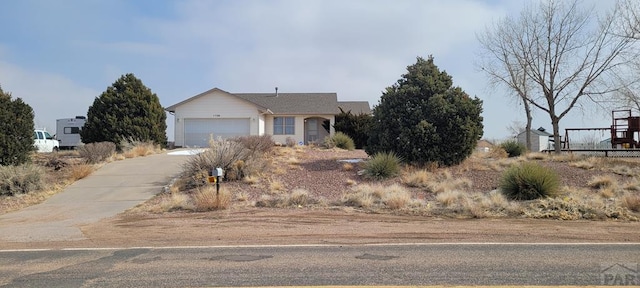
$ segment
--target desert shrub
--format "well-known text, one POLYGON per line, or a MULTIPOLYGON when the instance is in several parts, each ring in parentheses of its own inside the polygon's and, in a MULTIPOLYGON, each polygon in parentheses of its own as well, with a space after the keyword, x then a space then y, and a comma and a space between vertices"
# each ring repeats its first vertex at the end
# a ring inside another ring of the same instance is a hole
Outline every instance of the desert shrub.
POLYGON ((386 187, 381 185, 371 185, 363 184, 352 187, 350 191, 344 194, 341 199, 341 205, 363 208, 377 208, 400 209, 406 207, 411 201, 411 194, 403 187, 397 184, 386 187))
POLYGON ((333 136, 329 136, 325 137, 324 142, 324 146, 327 148, 333 148, 335 147, 351 151, 355 149, 355 145, 353 139, 346 134, 341 132, 336 132, 333 136))
POLYGON ((116 150, 116 145, 111 142, 98 142, 94 143, 89 143, 78 147, 77 150, 80 156, 85 159, 85 161, 92 164, 99 163, 105 160, 114 154, 116 150))
POLYGON ((221 210, 226 209, 230 206, 231 202, 231 194, 225 189, 220 189, 218 194, 214 186, 205 186, 198 189, 193 196, 193 200, 196 211, 204 211, 221 210))
POLYGON ((159 150, 160 150, 158 145, 151 141, 144 141, 136 140, 132 138, 128 138, 128 140, 123 139, 120 143, 121 150, 125 158, 130 158, 141 157, 154 154, 159 150))
POLYGON ((95 169, 93 165, 81 164, 77 164, 79 165, 71 165, 69 169, 69 178, 73 181, 79 180, 84 178, 88 176, 93 173, 95 169))
POLYGON ((499 184, 502 192, 508 199, 515 200, 531 200, 546 197, 556 196, 559 191, 560 181, 555 171, 535 163, 527 162, 522 163, 522 164, 508 168, 503 174, 499 184))
POLYGON ((523 144, 516 141, 510 140, 511 141, 507 141, 500 144, 500 147, 507 153, 508 157, 517 157, 521 155, 526 151, 526 147, 523 144))
POLYGON ((287 137, 285 141, 285 145, 288 147, 293 147, 297 145, 297 143, 295 139, 291 137, 287 137))
POLYGON ((609 175, 602 175, 598 176, 594 176, 587 184, 587 186, 596 189, 602 188, 617 187, 617 180, 613 177, 609 175))
POLYGON ((307 191, 303 189, 294 189, 289 196, 287 200, 288 207, 289 206, 305 206, 309 203, 310 197, 308 191, 307 191))
POLYGON ((372 157, 368 161, 364 162, 364 173, 365 177, 373 179, 381 180, 387 178, 395 176, 400 172, 400 167, 401 159, 393 152, 378 152, 372 157))
POLYGON ((267 153, 271 151, 275 144, 271 136, 266 134, 259 136, 246 136, 238 137, 233 139, 234 141, 242 143, 246 148, 252 151, 259 153, 267 153))
POLYGON ((411 172, 404 176, 402 180, 403 180, 403 183, 410 187, 428 187, 431 182, 434 178, 432 174, 429 172, 425 170, 419 170, 417 171, 411 172))
POLYGON ((182 177, 190 180, 186 188, 198 186, 204 184, 207 176, 213 168, 222 168, 224 171, 224 180, 228 181, 241 180, 248 176, 253 176, 265 169, 266 165, 262 153, 256 153, 246 147, 243 143, 230 140, 211 141, 210 149, 198 154, 186 161, 182 168, 182 177))
POLYGON ((640 195, 636 194, 627 194, 622 197, 622 206, 634 212, 640 212, 640 195))
POLYGON ((45 171, 39 166, 27 164, 16 166, 0 166, 0 195, 5 195, 10 196, 29 193, 29 192, 41 189, 44 187, 44 181, 45 171))

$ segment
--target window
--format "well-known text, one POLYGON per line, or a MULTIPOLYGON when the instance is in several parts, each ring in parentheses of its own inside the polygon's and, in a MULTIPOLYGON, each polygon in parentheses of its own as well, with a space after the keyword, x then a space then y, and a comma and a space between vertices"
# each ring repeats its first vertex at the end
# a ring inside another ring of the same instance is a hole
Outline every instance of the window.
POLYGON ((80 132, 80 128, 78 127, 64 127, 64 134, 79 134, 80 132))
POLYGON ((294 135, 295 133, 295 118, 293 117, 274 117, 274 135, 294 135))

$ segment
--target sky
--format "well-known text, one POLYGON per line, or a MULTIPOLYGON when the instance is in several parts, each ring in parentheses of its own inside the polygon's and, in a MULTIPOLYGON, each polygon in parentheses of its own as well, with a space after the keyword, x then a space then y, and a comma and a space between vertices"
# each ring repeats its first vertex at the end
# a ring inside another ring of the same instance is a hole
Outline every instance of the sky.
MULTIPOLYGON (((34 109, 36 126, 55 132, 56 119, 84 116, 95 99, 122 75, 132 73, 157 95, 164 108, 215 87, 233 93, 273 92, 276 86, 281 93, 310 92, 336 92, 340 101, 368 101, 371 106, 377 105, 384 89, 394 84, 419 57, 433 56, 436 65, 453 77, 454 85, 483 100, 484 139, 501 140, 510 136, 507 126, 517 121, 524 122, 523 111, 509 90, 492 88, 487 77, 478 67, 479 44, 476 35, 483 32, 487 26, 509 15, 516 16, 527 1, 521 0, 290 0, 236 1, 210 0, 4 0, 0 12, 0 87, 15 98, 21 98, 34 109)), ((561 121, 562 128, 607 127, 612 123, 607 113, 585 113, 574 111, 561 121)), ((533 126, 552 130, 548 115, 536 111, 533 126)), ((596 9, 604 9, 612 2, 591 0, 583 4, 596 3, 596 9)), ((168 115, 168 139, 173 140, 173 116, 168 115)))

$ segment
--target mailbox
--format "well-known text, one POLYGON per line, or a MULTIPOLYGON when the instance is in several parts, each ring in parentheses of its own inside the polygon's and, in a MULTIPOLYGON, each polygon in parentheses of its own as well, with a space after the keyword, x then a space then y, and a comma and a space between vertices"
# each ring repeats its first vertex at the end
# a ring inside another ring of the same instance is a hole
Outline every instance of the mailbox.
POLYGON ((217 177, 221 177, 225 176, 223 174, 223 169, 221 168, 215 168, 211 170, 213 171, 212 172, 211 176, 217 177))

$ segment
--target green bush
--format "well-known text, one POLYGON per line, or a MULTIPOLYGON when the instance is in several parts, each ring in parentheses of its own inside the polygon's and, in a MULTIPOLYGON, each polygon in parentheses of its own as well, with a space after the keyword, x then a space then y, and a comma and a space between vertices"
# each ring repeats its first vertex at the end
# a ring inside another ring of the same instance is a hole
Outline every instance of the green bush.
POLYGON ((504 172, 500 181, 500 188, 505 197, 512 200, 531 200, 546 197, 551 197, 555 196, 559 193, 560 181, 556 172, 551 169, 542 166, 536 163, 526 162, 519 165, 510 167, 504 172))
POLYGON ((365 177, 373 179, 380 180, 392 177, 397 175, 400 171, 400 167, 401 159, 393 152, 378 152, 370 159, 364 163, 364 173, 365 177))
POLYGON ((370 129, 373 117, 371 114, 353 114, 350 110, 345 112, 342 108, 339 107, 341 113, 335 116, 335 122, 334 127, 336 132, 342 132, 344 133, 353 139, 356 149, 362 149, 366 146, 369 136, 369 129, 370 129))
POLYGON ((41 167, 29 164, 17 166, 0 166, 0 195, 5 195, 10 196, 28 193, 37 190, 44 188, 44 180, 43 180, 45 173, 41 167))
POLYGON ((504 149, 507 153, 508 157, 517 157, 521 155, 526 151, 526 147, 523 144, 516 141, 510 140, 511 141, 507 141, 500 144, 500 147, 504 149))
POLYGON ((328 148, 333 148, 335 147, 351 151, 355 149, 355 145, 353 139, 346 134, 341 132, 337 132, 332 136, 327 136, 324 141, 324 146, 328 148))
POLYGON ((90 143, 79 146, 77 150, 80 156, 85 159, 86 162, 92 164, 99 163, 105 160, 114 154, 116 149, 116 145, 111 142, 98 142, 94 143, 90 143))

